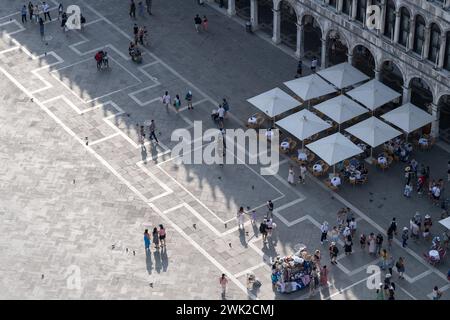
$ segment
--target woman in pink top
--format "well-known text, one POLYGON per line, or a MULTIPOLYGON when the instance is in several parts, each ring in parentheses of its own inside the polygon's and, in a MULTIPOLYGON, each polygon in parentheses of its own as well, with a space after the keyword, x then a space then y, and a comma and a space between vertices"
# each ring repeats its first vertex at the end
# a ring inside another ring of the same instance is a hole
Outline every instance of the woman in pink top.
POLYGON ((165 244, 166 232, 162 224, 160 224, 159 227, 160 227, 159 232, 159 238, 161 246, 165 246, 166 242, 165 244))

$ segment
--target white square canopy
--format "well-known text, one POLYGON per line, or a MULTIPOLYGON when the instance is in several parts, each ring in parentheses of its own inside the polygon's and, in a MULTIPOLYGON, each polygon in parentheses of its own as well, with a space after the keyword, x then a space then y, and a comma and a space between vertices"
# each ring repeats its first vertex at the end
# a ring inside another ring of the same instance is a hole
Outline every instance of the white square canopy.
POLYGON ((342 89, 356 84, 370 79, 369 77, 348 63, 344 62, 325 69, 316 73, 331 83, 339 89, 342 89))
POLYGON ((305 146, 326 162, 330 166, 349 158, 359 154, 364 151, 356 145, 343 135, 340 133, 336 133, 326 137, 305 146))
POLYGON ((350 127, 345 130, 354 136, 368 144, 373 148, 402 134, 403 133, 390 126, 384 122, 375 117, 371 117, 350 127))
POLYGON ((287 111, 292 109, 300 105, 300 102, 295 99, 279 88, 275 88, 247 100, 250 103, 262 111, 268 116, 272 118, 287 111))
POLYGON ((439 221, 440 225, 441 224, 448 229, 450 229, 450 217, 448 217, 444 219, 439 221))
POLYGON ((332 126, 326 122, 313 113, 305 109, 302 110, 276 122, 276 126, 277 125, 287 131, 294 136, 300 140, 306 139, 312 136, 317 133, 327 129, 332 126))
POLYGON ((386 120, 391 123, 404 131, 404 132, 409 133, 426 125, 430 123, 435 120, 433 116, 425 111, 410 103, 407 103, 381 116, 386 120))
POLYGON ((379 81, 374 79, 366 83, 353 89, 346 93, 349 96, 361 103, 372 111, 397 98, 402 95, 385 85, 379 81))
POLYGON ((351 99, 344 95, 340 95, 336 97, 325 101, 313 107, 336 122, 341 124, 369 111, 351 99))
POLYGON ((322 78, 315 74, 310 75, 289 81, 283 83, 298 96, 305 101, 317 98, 331 93, 336 92, 336 89, 322 78))

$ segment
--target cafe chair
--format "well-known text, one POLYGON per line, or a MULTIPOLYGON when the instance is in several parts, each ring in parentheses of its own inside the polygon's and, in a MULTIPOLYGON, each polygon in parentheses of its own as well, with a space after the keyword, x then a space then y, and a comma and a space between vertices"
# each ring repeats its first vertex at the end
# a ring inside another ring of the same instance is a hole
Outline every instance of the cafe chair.
POLYGON ((331 185, 331 181, 330 179, 326 179, 325 182, 325 183, 327 186, 329 188, 334 191, 338 190, 338 187, 333 185, 332 183, 331 185))
POLYGON ((247 123, 247 126, 248 128, 257 129, 261 127, 265 120, 265 118, 261 113, 257 113, 251 116, 256 118, 256 123, 247 123))

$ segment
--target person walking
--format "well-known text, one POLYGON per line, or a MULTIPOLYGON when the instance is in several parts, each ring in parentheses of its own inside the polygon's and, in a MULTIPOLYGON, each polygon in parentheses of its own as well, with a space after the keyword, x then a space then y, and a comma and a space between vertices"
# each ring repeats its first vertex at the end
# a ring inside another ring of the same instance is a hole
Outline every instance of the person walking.
POLYGON ((167 110, 168 108, 171 103, 171 96, 170 96, 168 91, 165 91, 165 92, 161 99, 162 99, 162 102, 166 107, 167 110))
POLYGON ((338 226, 333 226, 332 231, 331 229, 331 234, 330 239, 331 237, 331 242, 336 242, 334 243, 338 242, 339 236, 339 231, 337 227, 338 226))
POLYGON ((273 217, 273 213, 274 207, 273 202, 270 200, 267 201, 268 215, 267 213, 268 218, 272 218, 273 217))
POLYGON ((316 71, 317 66, 318 62, 317 58, 314 56, 311 62, 311 69, 312 73, 315 73, 316 71))
POLYGON ((369 237, 368 238, 368 246, 369 254, 371 255, 375 255, 376 253, 376 248, 377 250, 376 243, 376 238, 374 234, 375 233, 370 233, 369 237))
POLYGON ((329 248, 330 259, 332 264, 337 264, 337 259, 336 261, 339 251, 339 249, 337 247, 335 242, 332 242, 329 248))
POLYGON ((221 130, 224 126, 224 123, 225 109, 224 110, 223 105, 219 105, 218 111, 218 115, 219 127, 221 130))
POLYGON ((197 33, 199 33, 200 25, 202 24, 202 20, 198 14, 197 14, 194 19, 195 28, 197 33))
POLYGON ((36 24, 37 23, 39 23, 41 16, 40 17, 41 13, 41 7, 37 4, 34 5, 34 10, 33 10, 36 24))
POLYGON ((144 234, 144 243, 146 252, 149 251, 150 251, 150 247, 151 243, 150 236, 148 232, 148 229, 145 229, 144 234))
POLYGON ((299 60, 298 62, 296 75, 295 78, 298 78, 302 76, 302 60, 299 60))
POLYGON ((45 36, 45 31, 44 22, 42 18, 39 18, 39 23, 40 31, 41 39, 44 40, 45 36))
POLYGON ((165 247, 166 245, 166 231, 161 223, 159 226, 159 239, 161 246, 161 247, 165 247))
POLYGON ((296 183, 294 181, 294 172, 292 164, 289 168, 288 178, 287 179, 288 183, 292 185, 292 184, 296 183))
POLYGON ((384 240, 382 235, 380 234, 382 233, 378 233, 375 240, 376 248, 376 254, 379 255, 380 255, 381 249, 382 249, 382 245, 384 240))
POLYGON ((228 102, 225 97, 224 99, 223 97, 222 105, 225 111, 224 118, 226 118, 228 113, 230 109, 228 102))
POLYGON ((403 275, 404 275, 405 269, 404 257, 400 257, 396 263, 396 268, 399 275, 399 279, 405 279, 403 275))
POLYGON ((379 287, 376 291, 376 299, 379 300, 385 300, 383 285, 383 283, 381 283, 380 282, 379 287))
POLYGON ((386 270, 388 265, 388 254, 387 250, 383 248, 380 254, 380 262, 381 268, 382 270, 386 270))
POLYGON ((307 169, 305 164, 303 162, 300 166, 300 174, 299 178, 301 183, 304 184, 305 184, 306 180, 306 175, 307 169))
POLYGON ((320 285, 324 287, 328 287, 328 270, 325 264, 321 269, 320 272, 320 285))
POLYGON ((251 215, 251 221, 252 225, 255 225, 256 223, 256 210, 252 210, 251 215))
POLYGON ((352 252, 352 246, 353 244, 351 235, 349 235, 345 238, 344 245, 344 251, 346 255, 350 255, 352 252))
POLYGON ((272 219, 273 218, 271 218, 267 220, 267 237, 272 237, 272 233, 275 226, 276 226, 272 219))
POLYGON ((144 6, 142 1, 139 1, 138 4, 138 13, 141 18, 144 17, 144 6))
POLYGON ((309 285, 310 287, 309 297, 311 297, 315 294, 319 284, 319 276, 317 270, 317 269, 314 265, 311 272, 311 280, 309 285))
POLYGON ((328 241, 327 239, 328 229, 329 231, 329 226, 327 221, 324 221, 320 228, 321 230, 321 237, 320 241, 322 245, 324 241, 328 241))
POLYGON ((28 5, 28 10, 30 23, 31 22, 33 21, 34 10, 34 7, 31 1, 30 1, 28 5))
POLYGON ((219 280, 219 283, 221 287, 222 291, 222 298, 225 298, 226 292, 228 281, 228 280, 225 274, 222 274, 222 275, 219 280))
POLYGON ((241 229, 241 225, 243 229, 244 227, 244 208, 242 207, 241 206, 237 214, 238 226, 239 229, 241 229))
POLYGON ((208 31, 208 20, 205 14, 203 17, 202 26, 203 24, 203 29, 204 31, 208 31))
POLYGON ((181 108, 181 102, 180 98, 178 94, 176 94, 176 96, 174 100, 173 105, 175 107, 177 114, 179 111, 180 106, 181 108))
POLYGON ((158 229, 155 227, 154 226, 152 233, 152 239, 155 246, 155 249, 159 250, 159 236, 158 229))
POLYGON ((159 142, 156 136, 155 132, 156 128, 154 120, 152 118, 149 128, 150 133, 149 138, 151 140, 155 139, 156 143, 159 144, 159 142))
POLYGON ((44 17, 45 21, 47 21, 47 16, 51 22, 52 20, 50 16, 50 9, 49 5, 45 2, 43 2, 42 9, 43 9, 44 17))
POLYGON ((364 250, 366 246, 367 240, 366 235, 362 233, 361 235, 360 233, 360 246, 362 250, 364 250))
POLYGON ((267 221, 265 218, 262 223, 260 225, 259 230, 262 235, 262 239, 264 243, 265 242, 267 241, 267 221))
POLYGON ((136 5, 134 1, 135 0, 131 0, 130 3, 130 7, 129 14, 130 18, 132 18, 136 19, 136 5))
POLYGON ((432 299, 435 300, 440 300, 442 296, 442 291, 439 290, 438 286, 434 286, 432 294, 432 299))
POLYGON ((409 231, 407 227, 405 227, 403 228, 402 237, 402 246, 404 249, 407 245, 407 241, 409 238, 409 231))
POLYGON ((64 8, 62 3, 59 3, 58 10, 58 22, 62 17, 62 15, 64 11, 64 8))
POLYGON ((27 21, 27 9, 26 5, 23 5, 22 9, 21 10, 21 19, 23 24, 25 24, 27 21))
POLYGON ((187 102, 188 111, 189 109, 193 110, 194 109, 192 103, 193 96, 191 91, 189 90, 186 95, 185 98, 185 99, 187 102))
POLYGON ((139 36, 139 28, 137 24, 135 23, 133 27, 134 40, 134 44, 136 45, 138 44, 139 36))
POLYGON ((351 233, 352 238, 354 238, 356 233, 357 225, 355 218, 352 218, 350 222, 349 221, 349 226, 351 233))

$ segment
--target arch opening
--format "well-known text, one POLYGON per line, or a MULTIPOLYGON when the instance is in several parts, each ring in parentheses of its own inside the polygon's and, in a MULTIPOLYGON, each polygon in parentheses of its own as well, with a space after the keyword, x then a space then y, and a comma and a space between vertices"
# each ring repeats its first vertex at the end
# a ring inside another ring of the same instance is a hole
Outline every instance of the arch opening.
POLYGON ((362 45, 357 45, 353 50, 353 56, 352 63, 354 67, 355 67, 365 74, 371 78, 374 78, 375 74, 374 70, 375 68, 375 60, 373 55, 372 54, 369 49, 368 49, 362 45))

